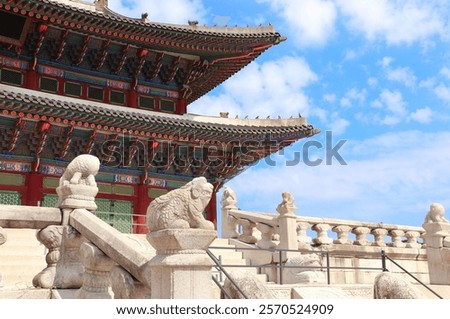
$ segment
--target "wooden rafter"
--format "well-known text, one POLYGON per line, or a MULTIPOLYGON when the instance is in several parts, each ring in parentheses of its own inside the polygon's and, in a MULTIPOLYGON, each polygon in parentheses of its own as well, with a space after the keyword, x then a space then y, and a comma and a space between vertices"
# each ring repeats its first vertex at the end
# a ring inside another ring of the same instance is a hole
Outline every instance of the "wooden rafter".
POLYGON ((61 57, 63 52, 66 45, 66 40, 70 32, 69 28, 68 30, 67 28, 61 35, 59 46, 54 58, 55 60, 59 60, 61 57))
MULTIPOLYGON (((97 135, 97 130, 92 130, 92 131, 89 137, 89 141, 86 148, 86 154, 90 154, 92 151, 95 144, 95 139, 97 135)), ((118 136, 116 133, 115 139, 113 140, 116 140, 118 136)), ((111 155, 108 155, 108 159, 110 156, 111 155)))
POLYGON ((176 146, 175 144, 172 144, 168 146, 167 152, 168 156, 167 157, 167 161, 163 168, 163 169, 166 173, 170 168, 174 160, 175 156, 174 157, 176 146))
POLYGON ((148 55, 148 50, 144 49, 139 49, 136 54, 138 59, 138 62, 135 70, 134 71, 134 79, 132 87, 133 91, 136 87, 138 82, 138 78, 144 64, 146 60, 146 56, 148 55))
MULTIPOLYGON (((113 155, 114 151, 115 153, 116 147, 113 143, 109 146, 108 147, 108 151, 105 155, 104 161, 103 159, 102 162, 107 163, 105 164, 112 162, 113 155)), ((114 134, 108 139, 108 143, 109 142, 114 142, 118 139, 119 135, 120 134, 114 134)), ((92 132, 91 135, 93 134, 92 132)))
POLYGON ((158 53, 155 58, 153 62, 152 70, 149 76, 149 79, 152 80, 156 78, 162 66, 162 60, 164 56, 164 53, 158 53))
POLYGON ((34 172, 38 172, 40 164, 40 156, 44 148, 48 133, 52 125, 48 122, 40 122, 39 137, 35 152, 35 160, 32 166, 32 171, 34 172))
POLYGON ((75 65, 80 65, 82 62, 86 54, 89 43, 91 39, 91 35, 90 37, 89 35, 84 38, 83 44, 81 48, 79 56, 76 62, 75 61, 75 65))
POLYGON ((33 57, 32 69, 33 71, 36 69, 37 63, 37 57, 39 53, 45 38, 45 36, 48 30, 48 26, 45 24, 39 24, 38 28, 39 36, 39 37, 34 50, 33 57))
POLYGON ((174 78, 179 68, 179 63, 181 59, 181 57, 176 57, 171 64, 169 71, 169 74, 168 74, 166 79, 164 80, 168 83, 171 82, 174 78))
POLYGON ((12 152, 14 149, 17 143, 20 132, 23 127, 25 123, 25 122, 22 117, 19 117, 16 122, 15 124, 13 133, 11 137, 10 143, 8 148, 8 152, 12 152))
POLYGON ((70 126, 66 128, 66 132, 64 133, 65 139, 65 140, 62 146, 61 150, 59 154, 59 158, 64 158, 67 154, 72 139, 71 138, 75 126, 73 125, 70 126))
POLYGON ((103 65, 106 59, 106 57, 108 53, 108 48, 111 42, 111 40, 109 39, 104 41, 103 41, 100 53, 99 54, 99 58, 96 65, 94 69, 97 70, 99 70, 103 65))
POLYGON ((125 63, 127 56, 128 53, 130 48, 130 44, 127 44, 127 45, 123 47, 120 58, 119 59, 117 66, 115 68, 114 73, 118 74, 122 69, 122 68, 125 63))

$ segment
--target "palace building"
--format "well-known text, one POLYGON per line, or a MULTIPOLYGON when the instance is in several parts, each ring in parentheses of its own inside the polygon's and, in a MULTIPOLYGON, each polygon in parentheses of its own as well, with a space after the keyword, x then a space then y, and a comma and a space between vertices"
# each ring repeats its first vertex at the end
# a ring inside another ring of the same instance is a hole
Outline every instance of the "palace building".
MULTIPOLYGON (((305 118, 273 119, 228 118, 227 110, 215 117, 189 113, 189 105, 238 72, 268 49, 285 40, 272 26, 254 27, 215 27, 201 26, 195 21, 187 21, 185 26, 148 21, 146 13, 136 20, 110 11, 107 0, 88 2, 72 0, 0 0, 0 204, 54 206, 57 200, 55 190, 65 166, 78 154, 93 154, 101 160, 101 169, 97 177, 99 192, 96 201, 101 218, 122 231, 138 233, 146 231, 143 222, 147 206, 154 198, 183 185, 196 176, 205 176, 218 192, 223 184, 259 160, 303 138, 312 136, 318 132, 305 118)), ((207 210, 207 219, 216 222, 216 202, 214 194, 207 210)))

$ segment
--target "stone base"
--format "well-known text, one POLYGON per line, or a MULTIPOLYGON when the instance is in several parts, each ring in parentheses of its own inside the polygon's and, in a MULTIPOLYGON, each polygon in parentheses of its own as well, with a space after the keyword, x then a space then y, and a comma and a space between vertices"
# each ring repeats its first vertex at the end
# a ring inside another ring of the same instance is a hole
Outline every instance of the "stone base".
POLYGON ((213 263, 205 251, 216 237, 216 231, 197 229, 168 229, 155 232, 151 232, 147 234, 147 238, 150 243, 157 251, 157 255, 150 261, 151 275, 151 299, 209 299, 214 298, 211 268, 213 263))
POLYGON ((56 191, 59 196, 58 208, 65 209, 65 208, 72 209, 84 208, 90 211, 94 211, 97 210, 97 206, 95 202, 95 197, 98 192, 98 188, 93 186, 78 184, 66 184, 68 185, 61 186, 56 189, 56 191))

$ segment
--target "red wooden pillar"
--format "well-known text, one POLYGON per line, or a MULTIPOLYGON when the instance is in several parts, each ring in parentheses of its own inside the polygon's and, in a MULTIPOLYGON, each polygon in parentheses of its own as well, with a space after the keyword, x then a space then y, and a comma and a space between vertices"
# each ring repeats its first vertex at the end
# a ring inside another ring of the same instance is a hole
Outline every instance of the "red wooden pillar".
POLYGON ((138 106, 138 101, 137 103, 138 97, 137 93, 134 89, 130 89, 127 93, 127 106, 135 108, 139 107, 138 106))
POLYGON ((209 203, 206 208, 206 219, 213 222, 216 227, 217 227, 217 208, 216 210, 217 202, 217 189, 219 188, 214 187, 214 190, 209 203))
POLYGON ((140 184, 135 188, 136 194, 134 197, 133 208, 134 206, 133 213, 133 224, 134 222, 133 232, 139 234, 145 234, 149 231, 146 225, 146 212, 147 208, 151 201, 147 194, 148 190, 148 185, 140 184))
POLYGON ((26 74, 25 87, 29 89, 36 90, 38 89, 38 75, 36 71, 34 70, 30 70, 26 72, 26 74))
POLYGON ((186 100, 184 99, 178 99, 176 105, 176 114, 181 114, 181 115, 186 113, 187 111, 186 100))
POLYGON ((26 178, 25 183, 27 187, 24 196, 22 205, 35 206, 40 206, 43 196, 42 192, 43 190, 43 174, 32 172, 25 175, 26 178))

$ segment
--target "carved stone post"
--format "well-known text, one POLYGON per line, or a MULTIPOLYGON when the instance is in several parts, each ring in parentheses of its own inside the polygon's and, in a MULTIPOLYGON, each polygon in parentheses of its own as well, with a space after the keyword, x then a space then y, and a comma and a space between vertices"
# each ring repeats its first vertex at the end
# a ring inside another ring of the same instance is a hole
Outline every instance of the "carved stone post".
POLYGON ((256 227, 261 233, 261 239, 257 242, 257 246, 263 249, 271 249, 276 247, 277 245, 272 239, 274 234, 277 230, 273 227, 262 223, 257 223, 256 227))
POLYGON ((213 298, 213 293, 211 279, 211 275, 212 262, 205 251, 216 237, 216 231, 212 230, 198 229, 167 229, 148 233, 147 238, 150 243, 156 250, 157 255, 150 261, 151 275, 151 299, 209 299, 213 298))
POLYGON ((59 197, 57 207, 61 209, 62 213, 62 225, 58 226, 49 226, 39 232, 37 236, 38 240, 44 244, 49 250, 46 259, 48 266, 33 278, 33 284, 35 287, 46 288, 56 287, 57 288, 80 288, 82 284, 82 276, 84 268, 80 261, 79 252, 80 246, 85 240, 74 228, 69 225, 69 217, 72 211, 80 208, 92 211, 96 210, 95 197, 98 192, 95 176, 99 169, 100 163, 97 157, 87 154, 83 154, 78 156, 69 163, 60 179, 59 184, 56 191, 59 197))
POLYGON ((282 192, 282 202, 278 205, 277 210, 279 214, 278 219, 280 242, 278 248, 282 249, 293 250, 298 250, 297 231, 297 220, 295 214, 296 208, 294 202, 294 198, 291 193, 286 192, 282 192))
POLYGON ((300 248, 307 246, 310 246, 312 238, 307 235, 307 231, 311 226, 309 223, 305 222, 297 222, 297 229, 296 227, 297 233, 297 239, 299 247, 300 248))
POLYGON ((45 228, 38 232, 37 238, 49 251, 46 257, 47 267, 34 277, 33 282, 34 286, 40 288, 51 288, 53 287, 65 289, 74 288, 80 288, 82 284, 82 276, 85 269, 80 261, 79 251, 80 246, 85 240, 72 226, 57 226, 53 225, 45 228))
POLYGON ((223 193, 221 203, 222 209, 221 207, 222 221, 222 238, 237 238, 239 235, 236 230, 237 226, 237 221, 234 217, 229 215, 229 211, 233 209, 237 209, 236 205, 237 201, 236 195, 231 188, 226 186, 223 193))
POLYGON ((352 230, 352 233, 356 235, 356 238, 354 242, 352 243, 355 245, 359 245, 364 246, 368 245, 369 242, 366 235, 370 233, 370 229, 367 227, 357 227, 352 230))
POLYGON ((326 245, 331 244, 333 243, 333 239, 328 236, 328 231, 332 227, 328 224, 315 224, 311 229, 317 232, 317 237, 313 239, 313 243, 320 245, 326 245))
POLYGON ((440 203, 432 203, 430 209, 425 219, 423 226, 426 232, 424 238, 426 246, 428 263, 429 275, 431 284, 446 285, 450 285, 450 222, 444 217, 445 213, 445 208, 440 203))
POLYGON ((402 239, 404 235, 405 237, 405 233, 403 230, 395 229, 389 232, 390 237, 391 236, 392 247, 402 248, 406 247, 406 244, 402 242, 402 239))
POLYGON ((335 244, 350 244, 351 242, 348 237, 349 232, 353 229, 350 226, 346 225, 339 225, 332 228, 332 230, 333 232, 337 233, 337 239, 332 242, 335 244))
POLYGON ((385 237, 388 233, 388 230, 383 228, 376 228, 371 231, 371 232, 374 237, 374 241, 372 245, 375 246, 384 247, 386 246, 385 237))
POLYGON ((80 248, 81 259, 85 268, 82 287, 77 291, 76 296, 79 299, 113 299, 113 294, 111 286, 110 275, 112 268, 115 264, 115 262, 94 245, 90 243, 83 243, 80 248))

